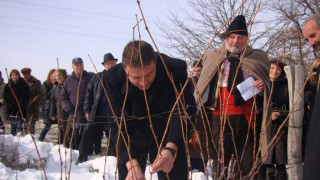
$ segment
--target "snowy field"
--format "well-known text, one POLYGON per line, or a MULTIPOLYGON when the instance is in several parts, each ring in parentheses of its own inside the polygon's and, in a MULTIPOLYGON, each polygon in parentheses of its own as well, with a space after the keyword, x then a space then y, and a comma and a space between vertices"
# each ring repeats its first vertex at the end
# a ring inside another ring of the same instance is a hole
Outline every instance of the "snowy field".
MULTIPOLYGON (((59 154, 59 145, 53 145, 52 143, 42 142, 36 140, 36 144, 41 158, 45 168, 46 175, 48 180, 60 180, 60 178, 65 179, 65 176, 68 176, 68 172, 70 171, 70 179, 81 180, 98 180, 103 179, 108 180, 115 179, 116 158, 111 156, 105 157, 90 157, 88 161, 77 166, 75 164, 78 157, 78 151, 74 150, 66 149, 61 145, 59 154), (69 164, 71 156, 72 158, 72 162, 71 171, 69 164)), ((42 168, 36 168, 40 167, 40 163, 35 146, 30 135, 23 137, 15 137, 11 135, 0 135, 0 153, 1 157, 0 168, 0 179, 17 180, 22 180, 26 179, 31 180, 45 179, 45 177, 42 168), (14 167, 14 170, 10 167, 14 167)), ((203 173, 197 172, 192 172, 192 180, 206 180, 207 178, 203 173)), ((148 165, 146 172, 146 179, 150 179, 149 167, 148 165)), ((151 180, 157 180, 157 175, 153 174, 151 180)))

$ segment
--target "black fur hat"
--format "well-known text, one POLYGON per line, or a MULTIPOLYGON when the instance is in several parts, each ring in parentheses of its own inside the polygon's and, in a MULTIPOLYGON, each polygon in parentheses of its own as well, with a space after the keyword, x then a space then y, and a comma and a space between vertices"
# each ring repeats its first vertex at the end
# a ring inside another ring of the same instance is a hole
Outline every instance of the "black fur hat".
POLYGON ((243 15, 239 15, 237 16, 236 16, 234 20, 231 23, 227 30, 228 31, 225 31, 222 35, 222 37, 226 38, 227 37, 231 34, 239 34, 243 35, 248 36, 248 33, 246 23, 245 17, 243 15))

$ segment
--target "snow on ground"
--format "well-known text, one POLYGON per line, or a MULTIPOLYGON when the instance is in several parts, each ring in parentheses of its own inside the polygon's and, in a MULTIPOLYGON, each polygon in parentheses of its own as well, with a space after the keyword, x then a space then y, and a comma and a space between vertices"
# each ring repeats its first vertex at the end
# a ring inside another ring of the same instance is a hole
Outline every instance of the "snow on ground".
MULTIPOLYGON (((35 140, 41 158, 45 166, 46 175, 48 180, 60 180, 60 178, 65 179, 65 176, 68 176, 70 159, 72 156, 72 164, 70 172, 70 179, 83 180, 97 180, 101 179, 110 180, 114 180, 116 168, 116 158, 111 156, 105 157, 90 157, 88 161, 77 166, 75 165, 78 155, 78 151, 76 150, 65 149, 63 146, 55 145, 51 143, 42 142, 35 140)), ((0 167, 0 179, 16 180, 17 179, 26 179, 30 180, 45 179, 43 171, 41 168, 31 168, 34 167, 40 167, 40 162, 31 136, 27 135, 23 137, 18 137, 10 135, 0 135, 0 154, 1 158, 0 167), (12 166, 19 167, 20 170, 14 170, 6 166, 9 161, 12 166), (27 166, 30 168, 22 168, 27 166)), ((202 173, 198 172, 192 172, 192 180, 207 180, 206 176, 202 173)), ((150 179, 149 167, 148 165, 146 172, 146 179, 150 179)), ((157 180, 157 174, 152 175, 152 180, 157 180)))

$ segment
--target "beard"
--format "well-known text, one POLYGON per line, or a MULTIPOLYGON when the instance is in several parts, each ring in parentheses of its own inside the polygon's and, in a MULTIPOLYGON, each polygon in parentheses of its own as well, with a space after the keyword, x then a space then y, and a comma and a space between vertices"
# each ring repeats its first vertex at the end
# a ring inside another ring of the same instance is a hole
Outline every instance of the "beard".
POLYGON ((315 44, 313 46, 315 53, 318 59, 319 57, 320 59, 320 42, 315 42, 315 44))
POLYGON ((240 46, 237 44, 229 44, 227 41, 226 43, 226 47, 228 51, 232 54, 237 55, 242 53, 245 48, 245 44, 244 46, 240 46))

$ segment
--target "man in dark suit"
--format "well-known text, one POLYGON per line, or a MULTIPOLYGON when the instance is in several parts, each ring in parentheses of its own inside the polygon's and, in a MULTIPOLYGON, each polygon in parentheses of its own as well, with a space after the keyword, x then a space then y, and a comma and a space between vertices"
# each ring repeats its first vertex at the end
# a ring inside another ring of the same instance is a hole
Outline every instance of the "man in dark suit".
MULTIPOLYGON (((95 75, 90 81, 87 88, 86 93, 84 106, 85 116, 88 121, 88 128, 85 129, 80 143, 79 152, 79 156, 76 164, 80 163, 85 162, 90 154, 93 154, 93 145, 95 154, 101 154, 101 146, 104 129, 108 138, 109 132, 109 125, 108 127, 109 119, 107 116, 107 112, 109 109, 107 100, 101 83, 103 83, 103 76, 109 69, 115 65, 117 61, 111 53, 104 54, 104 60, 101 64, 105 67, 103 71, 95 75)), ((114 148, 113 144, 110 144, 110 138, 109 143, 108 155, 115 156, 114 148)))
POLYGON ((166 179, 166 173, 169 174, 170 179, 177 179, 186 180, 188 176, 187 162, 181 124, 185 124, 188 120, 182 121, 180 116, 189 116, 177 107, 188 107, 187 111, 189 115, 195 113, 195 102, 188 84, 183 92, 183 101, 177 101, 178 96, 187 79, 186 63, 182 60, 171 58, 163 54, 155 53, 151 45, 144 41, 131 41, 125 46, 122 57, 122 63, 115 66, 104 75, 105 85, 110 102, 110 109, 117 118, 117 124, 113 127, 116 132, 113 136, 115 142, 120 141, 116 148, 119 159, 118 167, 120 180, 129 179, 145 179, 144 173, 148 155, 152 168, 151 173, 157 173, 159 180, 166 179), (120 136, 117 135, 120 130, 120 136))
MULTIPOLYGON (((320 120, 319 122, 320 113, 318 110, 314 110, 311 118, 309 130, 307 137, 305 153, 303 176, 303 180, 316 180, 320 179, 320 168, 319 164, 320 156, 320 145, 319 143, 320 139, 320 135, 319 131, 320 127, 320 120)), ((313 47, 315 54, 320 55, 320 14, 312 16, 306 20, 304 24, 303 31, 303 35, 306 40, 308 40, 310 47, 313 47)), ((314 103, 314 109, 318 109, 320 106, 320 98, 319 87, 317 87, 317 92, 316 99, 314 103)))

